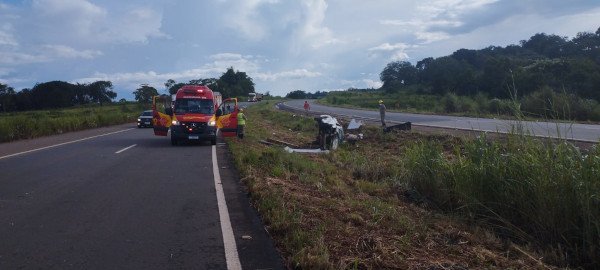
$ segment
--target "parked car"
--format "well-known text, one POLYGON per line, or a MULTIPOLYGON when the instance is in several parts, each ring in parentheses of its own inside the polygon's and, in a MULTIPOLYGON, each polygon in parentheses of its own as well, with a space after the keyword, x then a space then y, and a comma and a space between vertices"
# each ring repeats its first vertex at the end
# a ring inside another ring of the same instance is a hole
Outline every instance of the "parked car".
POLYGON ((141 115, 139 116, 137 120, 137 124, 138 128, 147 127, 153 127, 152 120, 153 116, 152 115, 153 110, 145 110, 147 111, 143 111, 141 115))

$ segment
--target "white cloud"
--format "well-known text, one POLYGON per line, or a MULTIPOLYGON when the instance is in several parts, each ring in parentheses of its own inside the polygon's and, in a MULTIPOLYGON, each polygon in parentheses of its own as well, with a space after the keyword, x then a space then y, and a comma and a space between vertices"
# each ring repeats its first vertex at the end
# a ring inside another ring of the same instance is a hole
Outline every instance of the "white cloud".
POLYGON ((111 12, 86 0, 34 0, 32 6, 34 14, 39 14, 34 18, 39 24, 41 35, 48 41, 61 39, 73 42, 83 42, 94 43, 98 42, 109 43, 129 43, 136 42, 145 43, 151 38, 165 38, 169 36, 160 31, 162 23, 162 14, 149 8, 137 7, 122 13, 111 12))
POLYGON ((410 59, 409 55, 406 52, 402 51, 398 51, 394 53, 390 59, 393 61, 406 61, 410 59))
POLYGON ((179 82, 185 82, 194 79, 214 77, 220 77, 227 68, 232 67, 236 70, 245 72, 252 78, 258 81, 264 81, 272 82, 292 80, 297 80, 307 78, 313 78, 323 76, 319 72, 302 69, 285 70, 278 72, 261 72, 259 62, 264 60, 260 57, 231 53, 220 53, 209 56, 209 59, 214 62, 207 63, 198 68, 189 69, 178 72, 171 72, 161 73, 153 71, 114 73, 110 74, 106 73, 96 72, 91 76, 74 80, 74 82, 81 82, 86 83, 101 80, 107 80, 111 81, 116 85, 123 85, 128 88, 133 89, 143 83, 151 85, 159 89, 163 89, 163 83, 169 79, 172 79, 179 82))
POLYGON ((13 32, 12 25, 7 23, 0 26, 0 45, 17 46, 18 46, 18 43, 12 33, 13 32))
POLYGON ((302 2, 304 9, 305 22, 300 31, 303 40, 309 43, 311 47, 317 49, 324 46, 341 43, 342 41, 334 37, 332 31, 328 28, 322 25, 325 17, 328 6, 325 0, 306 0, 302 2))
POLYGON ((386 42, 378 46, 367 49, 370 51, 387 51, 404 50, 413 47, 412 45, 404 44, 406 43, 401 43, 391 44, 386 42))
POLYGON ((221 2, 229 8, 228 13, 229 13, 226 17, 225 22, 230 24, 229 27, 240 32, 246 39, 254 41, 263 40, 269 33, 269 24, 268 20, 263 19, 259 9, 266 4, 276 4, 280 2, 276 0, 221 0, 221 2))
POLYGON ((18 51, 0 51, 0 64, 9 65, 19 65, 49 62, 64 59, 75 59, 79 58, 84 59, 92 59, 102 55, 102 52, 93 50, 83 50, 79 51, 70 47, 62 45, 44 45, 34 50, 36 53, 26 53, 18 51))
POLYGON ((110 30, 105 34, 104 38, 109 42, 112 40, 119 42, 126 42, 124 43, 136 42, 147 43, 150 38, 169 38, 168 35, 160 31, 162 23, 162 14, 148 8, 140 8, 130 11, 123 17, 119 18, 114 24, 110 24, 110 30))
POLYGON ((28 64, 46 62, 50 61, 49 57, 42 55, 35 55, 26 53, 16 52, 4 52, 0 51, 0 64, 7 65, 15 65, 28 64))
POLYGON ((443 40, 450 38, 450 36, 447 32, 437 29, 453 29, 465 26, 465 17, 499 1, 500 0, 434 0, 432 1, 422 1, 417 7, 415 15, 416 19, 403 20, 391 19, 380 20, 380 24, 385 25, 404 28, 403 30, 414 33, 415 37, 424 44, 430 43, 443 40))
POLYGON ((64 34, 72 33, 81 36, 88 36, 92 35, 100 30, 101 22, 106 19, 107 14, 106 10, 85 0, 34 0, 32 4, 35 13, 40 15, 36 18, 39 22, 44 23, 43 27, 47 29, 51 29, 60 31, 64 34))
POLYGON ((253 56, 249 55, 244 55, 233 53, 218 53, 220 54, 215 54, 208 57, 214 62, 204 65, 204 69, 217 70, 223 73, 228 67, 233 67, 234 69, 243 71, 248 73, 255 72, 259 69, 259 65, 256 59, 253 59, 253 56))
POLYGON ((377 81, 369 79, 363 79, 362 81, 366 86, 366 88, 373 88, 377 89, 383 86, 383 83, 381 81, 377 80, 377 81))
POLYGON ((452 36, 444 32, 434 32, 420 31, 416 31, 415 34, 416 38, 422 41, 423 44, 426 44, 438 41, 440 41, 448 39, 452 36))
MULTIPOLYGON (((361 89, 368 88, 372 88, 376 89, 381 87, 383 84, 382 82, 378 80, 368 79, 362 79, 358 80, 343 80, 339 81, 339 84, 345 86, 345 88, 357 88, 361 89)), ((340 90, 346 90, 344 89, 337 89, 340 90)))
POLYGON ((63 45, 44 45, 43 48, 47 50, 47 52, 50 56, 50 58, 75 58, 92 59, 102 55, 103 53, 99 51, 93 50, 85 50, 79 51, 73 48, 63 45))
POLYGON ((284 79, 297 79, 312 78, 321 76, 322 74, 318 72, 310 71, 306 69, 294 69, 296 70, 285 71, 274 73, 269 72, 267 73, 261 73, 259 72, 252 75, 259 80, 264 81, 274 81, 284 79))
POLYGON ((370 57, 378 57, 377 52, 392 52, 390 59, 392 61, 403 61, 411 59, 406 52, 407 49, 419 47, 415 45, 409 45, 404 43, 400 43, 392 44, 386 42, 378 46, 374 47, 368 49, 371 53, 370 57))

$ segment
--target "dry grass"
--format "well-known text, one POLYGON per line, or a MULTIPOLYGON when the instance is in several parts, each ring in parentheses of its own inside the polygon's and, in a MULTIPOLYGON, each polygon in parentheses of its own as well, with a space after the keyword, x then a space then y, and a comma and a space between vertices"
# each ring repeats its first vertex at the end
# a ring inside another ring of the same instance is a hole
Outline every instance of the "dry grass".
POLYGON ((247 138, 242 141, 234 139, 228 141, 244 180, 249 189, 256 207, 262 215, 268 229, 286 258, 290 268, 313 269, 544 269, 549 267, 537 261, 538 256, 528 248, 516 246, 495 236, 492 232, 452 216, 442 214, 429 206, 426 199, 412 197, 409 191, 396 181, 405 172, 390 165, 398 161, 406 149, 418 140, 437 140, 449 154, 454 150, 454 145, 460 144, 460 139, 445 135, 408 133, 382 134, 378 129, 364 129, 366 139, 354 145, 347 144, 337 151, 327 155, 304 155, 284 153, 279 147, 262 145, 257 141, 271 137, 309 147, 316 132, 313 120, 274 111, 266 104, 249 108, 248 113, 250 120, 247 127, 247 138))

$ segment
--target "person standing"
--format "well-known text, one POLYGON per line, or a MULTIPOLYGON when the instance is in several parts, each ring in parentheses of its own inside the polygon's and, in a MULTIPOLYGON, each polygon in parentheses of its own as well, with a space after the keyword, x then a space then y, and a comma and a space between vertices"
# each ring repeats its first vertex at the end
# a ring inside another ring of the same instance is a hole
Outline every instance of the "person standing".
POLYGON ((310 109, 310 104, 306 101, 305 100, 304 106, 305 112, 308 112, 310 109))
POLYGON ((385 122, 385 118, 386 108, 383 102, 383 100, 379 100, 379 109, 381 121, 383 127, 387 126, 386 125, 385 122))
POLYGON ((247 119, 244 113, 244 109, 242 108, 240 108, 238 114, 237 113, 238 130, 237 134, 240 139, 243 139, 244 135, 244 131, 246 123, 246 119, 247 119))

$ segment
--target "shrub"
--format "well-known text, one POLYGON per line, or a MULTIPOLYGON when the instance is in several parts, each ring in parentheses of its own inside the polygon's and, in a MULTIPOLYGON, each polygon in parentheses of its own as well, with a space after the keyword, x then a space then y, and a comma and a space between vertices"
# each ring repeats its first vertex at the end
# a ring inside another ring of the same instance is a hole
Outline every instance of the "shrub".
POLYGON ((443 107, 446 113, 450 113, 457 112, 458 110, 458 99, 456 95, 451 93, 447 93, 442 99, 442 101, 443 107))

